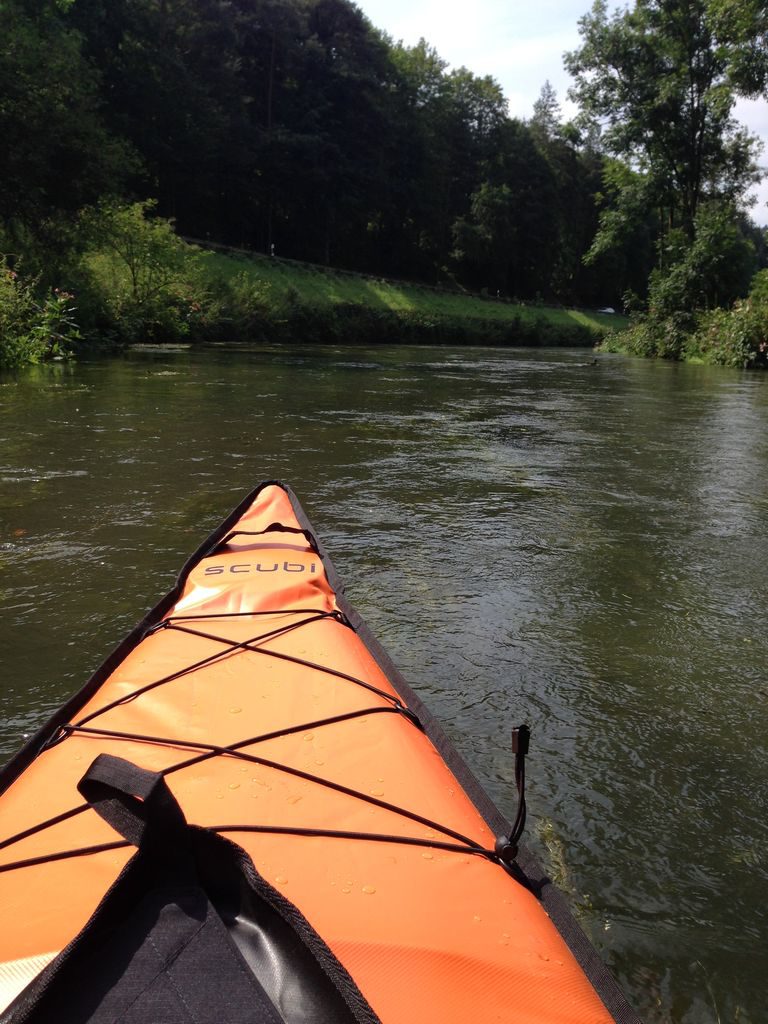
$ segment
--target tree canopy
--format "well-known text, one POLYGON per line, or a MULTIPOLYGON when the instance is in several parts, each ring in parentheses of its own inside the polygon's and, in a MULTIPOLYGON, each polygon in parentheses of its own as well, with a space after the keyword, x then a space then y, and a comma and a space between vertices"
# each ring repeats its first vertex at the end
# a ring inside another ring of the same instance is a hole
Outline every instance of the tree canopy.
POLYGON ((582 122, 563 126, 557 95, 547 81, 528 121, 511 118, 499 83, 465 68, 451 68, 426 41, 408 47, 379 32, 350 0, 3 0, 4 30, 0 51, 0 251, 17 252, 17 237, 61 239, 79 210, 103 200, 155 201, 158 215, 173 218, 182 235, 348 268, 488 290, 505 296, 592 305, 618 305, 627 289, 642 294, 656 258, 675 230, 693 241, 702 203, 738 203, 753 176, 754 144, 733 120, 733 96, 764 88, 766 3, 755 0, 637 0, 632 9, 611 14, 602 0, 581 21, 583 45, 569 57, 582 122))
POLYGON ((640 174, 616 193, 628 206, 641 183, 644 200, 662 211, 669 227, 680 226, 692 243, 700 205, 708 200, 738 204, 757 177, 756 142, 732 117, 737 94, 758 91, 765 82, 764 49, 758 21, 748 30, 747 8, 764 8, 763 4, 737 2, 734 7, 710 0, 636 0, 633 7, 609 14, 606 0, 596 0, 591 10, 579 21, 582 47, 566 55, 566 65, 576 82, 571 94, 579 104, 583 121, 600 124, 604 147, 640 174))

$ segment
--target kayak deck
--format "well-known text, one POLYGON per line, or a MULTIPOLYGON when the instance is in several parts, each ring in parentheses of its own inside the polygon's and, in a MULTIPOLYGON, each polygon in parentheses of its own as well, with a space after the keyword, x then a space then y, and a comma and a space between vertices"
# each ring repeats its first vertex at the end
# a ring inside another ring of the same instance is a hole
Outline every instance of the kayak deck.
POLYGON ((98 753, 109 753, 164 775, 189 822, 215 830, 245 848, 261 875, 302 912, 354 979, 381 1021, 462 1024, 470 1020, 599 1024, 613 1019, 535 895, 501 865, 494 852, 496 837, 428 735, 331 586, 326 564, 290 492, 277 483, 260 487, 207 553, 189 565, 171 602, 77 701, 68 705, 34 757, 28 752, 0 798, 0 1006, 80 931, 133 852, 80 797, 76 784, 98 753))

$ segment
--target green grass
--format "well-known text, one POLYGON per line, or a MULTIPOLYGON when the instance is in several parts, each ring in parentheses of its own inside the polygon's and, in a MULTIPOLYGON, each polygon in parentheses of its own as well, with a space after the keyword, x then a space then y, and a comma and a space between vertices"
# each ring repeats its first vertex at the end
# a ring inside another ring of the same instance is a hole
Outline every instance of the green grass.
POLYGON ((623 316, 535 305, 516 304, 452 292, 441 292, 425 287, 346 273, 320 267, 265 257, 233 255, 208 251, 201 258, 211 277, 227 281, 244 274, 267 286, 266 293, 270 305, 299 304, 317 309, 350 304, 367 307, 377 311, 445 318, 455 321, 482 321, 500 323, 516 321, 535 323, 544 319, 554 327, 572 328, 577 325, 587 329, 596 341, 608 332, 623 329, 629 321, 623 316))

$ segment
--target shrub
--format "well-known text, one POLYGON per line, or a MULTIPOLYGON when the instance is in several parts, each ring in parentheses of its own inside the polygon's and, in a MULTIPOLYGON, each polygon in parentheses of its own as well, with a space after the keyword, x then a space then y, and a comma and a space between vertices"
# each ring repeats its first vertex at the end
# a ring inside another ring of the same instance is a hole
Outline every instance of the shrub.
POLYGON ((750 299, 737 302, 731 310, 715 309, 702 316, 697 329, 687 342, 685 355, 716 364, 740 368, 768 367, 768 305, 763 305, 750 299))
POLYGON ((149 201, 128 206, 105 204, 87 213, 83 220, 83 231, 88 243, 79 268, 79 288, 86 321, 92 332, 108 336, 121 343, 144 341, 173 341, 186 337, 192 329, 203 330, 210 318, 211 298, 203 283, 197 250, 176 236, 171 221, 153 216, 154 203, 149 201))
POLYGON ((244 270, 228 279, 218 278, 211 283, 210 290, 216 297, 217 311, 211 310, 212 315, 208 335, 238 341, 259 341, 270 340, 275 328, 275 321, 282 319, 275 314, 272 296, 272 284, 256 278, 244 270))
POLYGON ((74 316, 73 296, 68 292, 57 289, 45 292, 39 299, 39 278, 25 276, 9 266, 3 258, 0 262, 0 367, 12 368, 54 357, 67 357, 71 355, 73 345, 80 337, 80 331, 74 316))

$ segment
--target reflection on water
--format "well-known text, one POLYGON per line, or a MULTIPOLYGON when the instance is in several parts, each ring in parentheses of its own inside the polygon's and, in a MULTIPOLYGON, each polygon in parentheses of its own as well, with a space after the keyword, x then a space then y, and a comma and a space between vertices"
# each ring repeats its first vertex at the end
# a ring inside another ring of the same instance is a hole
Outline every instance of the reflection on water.
POLYGON ((352 599, 502 806, 512 811, 510 727, 527 719, 535 733, 530 775, 531 841, 568 895, 582 922, 648 1022, 758 1024, 764 1017, 764 890, 768 841, 766 623, 768 492, 768 390, 764 378, 734 372, 605 358, 584 366, 583 353, 389 348, 146 354, 100 363, 38 368, 0 383, 0 634, 4 673, 0 743, 6 755, 64 699, 170 584, 185 557, 256 481, 277 477, 292 483, 332 553, 352 599))

